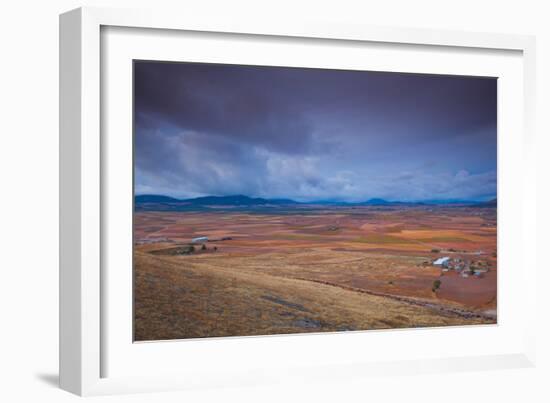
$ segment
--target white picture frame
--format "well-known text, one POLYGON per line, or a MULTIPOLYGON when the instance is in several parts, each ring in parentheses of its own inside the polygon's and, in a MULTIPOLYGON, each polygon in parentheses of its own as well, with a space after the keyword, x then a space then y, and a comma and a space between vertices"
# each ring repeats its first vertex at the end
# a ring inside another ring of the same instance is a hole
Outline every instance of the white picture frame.
MULTIPOLYGON (((94 8, 81 8, 61 15, 60 20, 60 384, 63 389, 81 395, 109 394, 234 385, 238 386, 309 379, 338 379, 384 373, 392 375, 427 372, 522 367, 535 365, 535 321, 528 313, 521 320, 511 319, 510 331, 517 343, 502 346, 484 355, 482 350, 463 355, 461 351, 401 357, 399 351, 387 359, 367 360, 360 355, 341 361, 329 354, 316 360, 308 352, 308 345, 322 344, 330 352, 343 343, 360 343, 366 336, 365 331, 341 335, 315 335, 238 338, 229 340, 166 342, 136 351, 135 358, 119 354, 118 361, 129 361, 133 367, 149 367, 156 353, 160 357, 179 354, 190 358, 181 364, 165 361, 166 370, 154 376, 146 371, 134 373, 120 365, 116 371, 109 370, 105 363, 123 348, 112 341, 105 327, 113 325, 109 319, 112 307, 104 280, 108 277, 103 228, 108 226, 109 215, 105 213, 110 198, 106 196, 109 156, 105 148, 113 145, 101 135, 110 129, 102 110, 103 95, 109 92, 109 81, 102 80, 102 45, 102 31, 111 27, 154 30, 168 32, 192 32, 196 36, 218 33, 218 37, 240 35, 265 40, 307 40, 331 41, 333 48, 348 43, 358 44, 377 43, 438 49, 465 50, 481 55, 487 52, 515 52, 515 65, 521 64, 521 82, 510 81, 520 93, 521 110, 517 121, 509 123, 520 131, 504 152, 508 155, 516 150, 522 169, 508 183, 501 183, 499 166, 499 222, 505 216, 520 215, 509 227, 517 229, 514 240, 522 244, 501 258, 520 263, 522 278, 535 277, 536 266, 534 248, 536 213, 531 206, 535 192, 534 134, 533 127, 535 76, 535 41, 531 36, 359 26, 310 21, 297 23, 265 20, 215 20, 141 10, 125 10, 94 8), (218 365, 189 371, 195 364, 198 369, 197 351, 206 354, 217 345, 220 350, 233 350, 235 355, 220 356, 218 365), (303 352, 303 358, 277 362, 277 348, 290 348, 303 352), (261 372, 253 365, 254 359, 238 361, 234 358, 243 351, 252 357, 265 354, 266 362, 261 372), (514 202, 501 209, 501 184, 514 202), (521 192, 513 191, 512 186, 521 186, 521 192)), ((381 343, 401 343, 403 337, 438 338, 437 330, 367 332, 381 343)), ((523 296, 523 312, 535 312, 535 296, 533 290, 521 289, 522 281, 511 281, 508 285, 523 296)), ((505 323, 498 329, 480 327, 479 337, 508 328, 505 323)), ((455 329, 453 337, 463 337, 465 329, 455 329)), ((129 347, 126 354, 134 354, 129 347)))

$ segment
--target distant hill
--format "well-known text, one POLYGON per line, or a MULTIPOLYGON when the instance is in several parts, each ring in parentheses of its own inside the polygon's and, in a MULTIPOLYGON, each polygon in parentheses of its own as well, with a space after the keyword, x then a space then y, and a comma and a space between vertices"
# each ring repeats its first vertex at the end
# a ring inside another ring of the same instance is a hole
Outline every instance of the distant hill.
POLYGON ((372 198, 360 204, 365 205, 371 205, 376 206, 385 205, 389 205, 393 203, 384 199, 378 198, 372 198))
POLYGON ((470 200, 454 199, 443 199, 445 200, 438 199, 418 201, 407 202, 401 201, 389 201, 382 199, 371 199, 365 202, 361 203, 361 205, 384 206, 433 206, 452 207, 454 206, 459 207, 463 206, 480 207, 496 207, 496 199, 490 201, 484 202, 474 201, 470 200))
POLYGON ((179 199, 161 195, 139 195, 135 196, 135 210, 160 211, 173 211, 202 210, 212 208, 219 206, 244 207, 260 207, 279 206, 299 204, 298 202, 288 199, 275 199, 253 198, 242 195, 220 196, 208 196, 186 199, 179 199))
POLYGON ((496 208, 497 206, 497 200, 496 198, 485 202, 480 202, 473 205, 473 207, 477 207, 496 208))
POLYGON ((233 195, 229 196, 208 196, 182 200, 182 202, 189 203, 194 205, 213 206, 219 205, 222 206, 246 206, 269 205, 277 205, 298 204, 298 202, 288 199, 275 199, 253 198, 242 195, 233 195))
POLYGON ((208 196, 185 199, 179 199, 167 196, 150 194, 151 195, 139 195, 135 196, 135 204, 136 210, 159 211, 182 211, 205 210, 224 207, 260 209, 298 205, 303 206, 311 205, 340 206, 366 206, 381 207, 385 206, 392 207, 439 206, 452 206, 491 207, 496 207, 497 203, 496 199, 485 202, 481 202, 457 200, 431 200, 420 202, 389 201, 381 198, 372 198, 363 202, 352 203, 333 201, 318 201, 302 203, 289 199, 276 199, 256 198, 243 195, 217 196, 208 196))
POLYGON ((378 198, 373 198, 364 202, 358 203, 358 205, 369 206, 422 206, 426 204, 423 202, 415 202, 393 201, 389 201, 384 199, 378 198))

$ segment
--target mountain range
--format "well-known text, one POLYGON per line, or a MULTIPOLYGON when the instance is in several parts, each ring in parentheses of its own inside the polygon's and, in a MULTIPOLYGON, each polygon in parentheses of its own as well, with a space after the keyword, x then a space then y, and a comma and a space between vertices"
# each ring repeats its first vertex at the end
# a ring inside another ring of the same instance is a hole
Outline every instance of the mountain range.
POLYGON ((435 205, 466 205, 474 207, 497 207, 497 199, 484 202, 461 200, 434 200, 418 202, 389 201, 381 198, 374 198, 361 202, 352 203, 348 202, 330 201, 299 202, 289 199, 276 199, 256 198, 243 195, 217 196, 208 196, 186 199, 179 199, 162 195, 135 195, 135 205, 138 210, 181 210, 228 206, 233 207, 258 207, 302 205, 302 206, 313 205, 356 206, 412 206, 435 205))

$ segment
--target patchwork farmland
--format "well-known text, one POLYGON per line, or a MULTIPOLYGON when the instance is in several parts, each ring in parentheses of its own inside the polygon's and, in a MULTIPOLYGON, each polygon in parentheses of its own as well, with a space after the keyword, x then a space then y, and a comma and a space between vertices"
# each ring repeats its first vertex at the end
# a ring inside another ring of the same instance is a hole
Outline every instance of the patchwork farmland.
POLYGON ((136 211, 134 218, 134 283, 135 341, 231 336, 485 324, 496 323, 497 289, 497 247, 496 208, 468 206, 356 207, 316 205, 255 210, 238 208, 223 208, 195 211, 136 211))

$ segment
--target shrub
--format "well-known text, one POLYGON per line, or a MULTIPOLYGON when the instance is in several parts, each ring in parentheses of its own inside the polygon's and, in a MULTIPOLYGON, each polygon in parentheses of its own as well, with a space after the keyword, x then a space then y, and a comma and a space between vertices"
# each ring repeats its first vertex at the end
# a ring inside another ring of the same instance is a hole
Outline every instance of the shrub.
POLYGON ((431 252, 434 253, 438 253, 441 251, 438 249, 432 249, 431 252))
POLYGON ((202 251, 203 249, 203 251, 207 249, 205 244, 203 244, 201 248, 202 251))
POLYGON ((433 282, 432 288, 432 292, 434 292, 438 289, 439 289, 441 285, 441 281, 438 279, 433 282))

